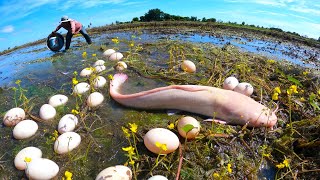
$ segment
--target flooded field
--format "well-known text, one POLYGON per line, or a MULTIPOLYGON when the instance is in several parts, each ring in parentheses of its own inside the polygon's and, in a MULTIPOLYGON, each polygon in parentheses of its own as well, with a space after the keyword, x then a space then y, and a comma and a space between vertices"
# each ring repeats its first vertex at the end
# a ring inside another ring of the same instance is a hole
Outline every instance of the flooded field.
POLYGON ((296 171, 301 172, 296 176, 305 177, 315 177, 320 171, 302 172, 302 168, 313 170, 319 168, 319 155, 312 155, 312 151, 318 149, 316 145, 305 145, 312 142, 319 143, 316 133, 319 129, 319 107, 320 92, 319 85, 320 49, 284 41, 247 36, 186 31, 182 33, 141 30, 94 34, 92 45, 87 45, 82 36, 73 38, 70 51, 53 53, 43 44, 28 47, 0 56, 0 109, 1 117, 16 104, 26 109, 28 118, 39 117, 39 109, 54 94, 65 94, 69 99, 67 105, 57 108, 57 116, 50 122, 38 122, 39 128, 36 134, 27 140, 17 140, 12 137, 12 127, 2 126, 0 130, 0 179, 21 179, 26 178, 24 171, 17 170, 13 163, 15 156, 21 149, 30 146, 38 147, 42 150, 43 156, 56 162, 60 168, 57 179, 61 179, 66 171, 73 172, 73 179, 94 179, 100 171, 110 166, 128 163, 128 158, 122 148, 130 145, 123 134, 122 127, 128 127, 128 123, 136 123, 138 127, 136 147, 141 155, 134 166, 136 179, 143 179, 155 174, 162 174, 171 179, 175 178, 178 167, 179 152, 168 155, 161 164, 153 169, 157 156, 148 151, 143 144, 142 137, 151 127, 167 127, 168 123, 173 123, 183 115, 190 115, 200 121, 203 127, 199 138, 185 144, 184 164, 181 171, 181 179, 221 179, 270 179, 288 177, 293 177, 296 171), (130 77, 120 92, 131 93, 174 84, 193 84, 220 87, 226 77, 233 75, 242 81, 250 82, 255 89, 252 98, 264 104, 271 104, 273 89, 279 86, 283 90, 279 101, 274 101, 279 105, 278 124, 274 130, 259 129, 228 125, 213 125, 204 121, 207 117, 180 111, 169 116, 166 110, 139 110, 122 106, 115 102, 109 95, 109 86, 96 90, 104 94, 104 103, 97 108, 88 108, 85 102, 87 94, 79 97, 72 94, 74 76, 80 82, 87 82, 92 80, 77 76, 83 68, 91 67, 98 59, 105 60, 106 70, 97 74, 107 78, 118 72, 113 68, 117 62, 107 60, 103 55, 104 50, 112 48, 122 53, 129 68, 124 71, 130 77), (82 141, 78 148, 65 155, 57 155, 53 149, 53 135, 61 116, 71 112, 74 108, 79 111, 80 122, 75 131, 81 135, 82 141), (193 61, 197 67, 196 73, 185 73, 180 68, 180 62, 185 59, 193 61), (300 93, 290 99, 286 94, 286 88, 293 84, 298 84, 300 93), (277 165, 285 159, 290 159, 291 164, 290 168, 277 169, 277 165), (309 128, 308 132, 301 128, 300 121, 309 128), (28 98, 21 101, 19 92, 28 98), (306 125, 312 123, 318 123, 315 127, 306 125), (226 168, 229 163, 233 171, 226 168), (15 86, 19 91, 13 90, 15 86), (308 146, 302 150, 303 145, 308 146))

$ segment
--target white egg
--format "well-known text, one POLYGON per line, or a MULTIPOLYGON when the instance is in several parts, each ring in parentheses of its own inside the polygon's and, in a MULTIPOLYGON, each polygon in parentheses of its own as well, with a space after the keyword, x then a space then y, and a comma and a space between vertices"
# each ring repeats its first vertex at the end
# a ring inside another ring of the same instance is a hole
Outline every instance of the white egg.
POLYGON ((104 97, 101 93, 97 92, 93 92, 95 93, 90 94, 87 99, 87 105, 90 107, 95 107, 99 105, 103 102, 104 98, 104 97))
POLYGON ((95 180, 101 180, 105 179, 116 180, 131 180, 132 178, 132 173, 131 169, 126 166, 120 165, 115 165, 117 166, 112 166, 105 169, 100 172, 97 176, 95 180))
POLYGON ((93 65, 93 67, 100 66, 104 65, 105 63, 105 61, 103 60, 97 60, 93 65))
POLYGON ((26 139, 31 137, 35 134, 38 129, 38 125, 35 121, 31 120, 23 120, 16 125, 13 130, 13 135, 15 139, 17 139, 21 140, 22 139, 26 139))
POLYGON ((25 118, 25 111, 21 108, 15 107, 17 108, 13 108, 6 112, 6 113, 3 119, 3 122, 5 126, 14 126, 19 122, 25 118))
POLYGON ((56 114, 56 111, 54 107, 48 104, 45 104, 41 106, 39 113, 40 118, 44 120, 50 120, 54 118, 56 114))
POLYGON ((182 70, 187 72, 192 73, 196 71, 196 67, 194 63, 192 61, 188 60, 184 60, 181 64, 181 68, 182 70))
POLYGON ((63 116, 60 120, 58 126, 58 131, 61 135, 62 134, 66 132, 70 132, 73 131, 78 123, 78 119, 75 115, 71 114, 67 114, 63 116))
POLYGON ((95 66, 95 70, 98 74, 99 73, 105 70, 107 68, 103 65, 98 65, 100 66, 95 66))
POLYGON ((121 71, 125 70, 126 68, 127 70, 127 64, 125 62, 121 61, 119 61, 116 66, 116 70, 121 71))
POLYGON ((60 94, 59 94, 52 96, 49 100, 49 104, 54 107, 61 106, 61 105, 65 105, 67 103, 68 99, 68 97, 64 95, 60 94))
POLYGON ((223 87, 223 89, 229 90, 233 90, 239 83, 238 79, 232 76, 227 78, 224 80, 223 87))
POLYGON ((108 50, 104 51, 103 56, 107 57, 108 59, 110 55, 116 52, 114 49, 106 49, 108 50))
POLYGON ((85 82, 81 82, 81 83, 76 84, 74 88, 74 91, 72 91, 76 94, 83 94, 89 91, 90 90, 90 86, 89 84, 85 82))
POLYGON ((93 80, 93 84, 94 88, 101 88, 105 86, 107 82, 107 80, 102 76, 98 76, 93 80))
POLYGON ((114 61, 118 61, 122 59, 123 57, 122 53, 118 52, 114 52, 116 53, 112 53, 109 58, 109 60, 114 61))
POLYGON ((41 158, 42 156, 42 152, 39 148, 35 147, 26 147, 18 152, 18 153, 15 157, 14 161, 15 167, 19 170, 25 170, 28 162, 25 161, 25 158, 31 158, 31 160, 33 160, 37 158, 41 158))
POLYGON ((85 68, 80 72, 80 76, 83 77, 89 77, 93 72, 93 68, 85 68))
POLYGON ((199 134, 200 130, 200 125, 199 120, 198 122, 195 118, 188 116, 181 118, 178 122, 177 127, 179 134, 183 137, 189 139, 193 139, 199 134), (193 126, 193 129, 187 132, 187 133, 183 130, 183 126, 184 127, 189 124, 193 126))
POLYGON ((148 179, 149 180, 169 180, 167 178, 161 175, 155 175, 153 176, 148 179))
POLYGON ((179 146, 179 140, 176 134, 175 134, 171 131, 167 129, 161 128, 155 128, 150 130, 149 130, 144 137, 144 143, 147 148, 147 149, 156 154, 167 154, 172 152, 176 150, 179 146), (167 150, 164 150, 159 147, 157 147, 156 143, 159 143, 165 145, 166 145, 167 150))
POLYGON ((67 153, 71 151, 77 147, 78 147, 81 141, 81 136, 78 134, 74 132, 67 132, 62 134, 61 134, 57 139, 54 144, 54 151, 59 154, 63 154, 67 153))
POLYGON ((252 95, 253 91, 253 87, 250 83, 242 82, 243 83, 239 83, 234 89, 234 91, 245 95, 248 96, 252 95))
POLYGON ((25 172, 26 174, 29 179, 38 180, 48 180, 53 178, 58 174, 59 170, 59 166, 53 161, 48 159, 42 158, 35 158, 37 159, 32 159, 25 170, 25 172))

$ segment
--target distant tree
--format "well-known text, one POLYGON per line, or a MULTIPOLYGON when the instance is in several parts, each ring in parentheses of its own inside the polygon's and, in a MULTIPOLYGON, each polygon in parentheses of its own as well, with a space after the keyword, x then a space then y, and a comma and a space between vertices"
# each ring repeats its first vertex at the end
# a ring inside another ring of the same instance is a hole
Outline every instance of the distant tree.
POLYGON ((241 24, 241 25, 245 25, 245 24, 244 20, 241 24))
POLYGON ((131 20, 134 22, 140 21, 139 20, 139 18, 137 17, 135 17, 131 20))
POLYGON ((140 16, 140 20, 141 22, 145 22, 145 16, 140 16))
POLYGON ((214 18, 211 18, 207 19, 207 22, 216 22, 216 19, 214 18))
POLYGON ((320 36, 318 39, 319 43, 320 41, 320 36))
POLYGON ((160 9, 156 8, 158 9, 152 9, 147 12, 149 13, 146 13, 144 17, 146 18, 144 20, 148 22, 151 21, 160 21, 164 19, 164 11, 163 13, 160 9))
POLYGON ((197 17, 191 16, 190 19, 192 21, 197 21, 198 20, 197 17))
POLYGON ((207 20, 204 16, 202 19, 202 22, 207 22, 207 20))

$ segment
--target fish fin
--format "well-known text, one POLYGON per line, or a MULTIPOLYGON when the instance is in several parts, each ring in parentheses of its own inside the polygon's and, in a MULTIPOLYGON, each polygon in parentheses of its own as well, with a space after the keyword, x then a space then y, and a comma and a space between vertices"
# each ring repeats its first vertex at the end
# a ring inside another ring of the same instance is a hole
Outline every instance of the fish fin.
POLYGON ((227 124, 227 122, 222 120, 216 119, 207 119, 203 121, 208 122, 214 122, 220 124, 227 124))
POLYGON ((178 110, 167 110, 167 115, 171 116, 176 114, 182 111, 178 110))

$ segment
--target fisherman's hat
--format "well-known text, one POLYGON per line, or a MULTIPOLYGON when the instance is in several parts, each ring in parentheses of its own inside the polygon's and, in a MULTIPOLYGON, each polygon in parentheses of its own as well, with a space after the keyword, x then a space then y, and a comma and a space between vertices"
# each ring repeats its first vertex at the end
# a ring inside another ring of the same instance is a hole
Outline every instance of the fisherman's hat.
POLYGON ((60 23, 61 22, 67 22, 71 20, 68 16, 62 16, 61 19, 60 23))

